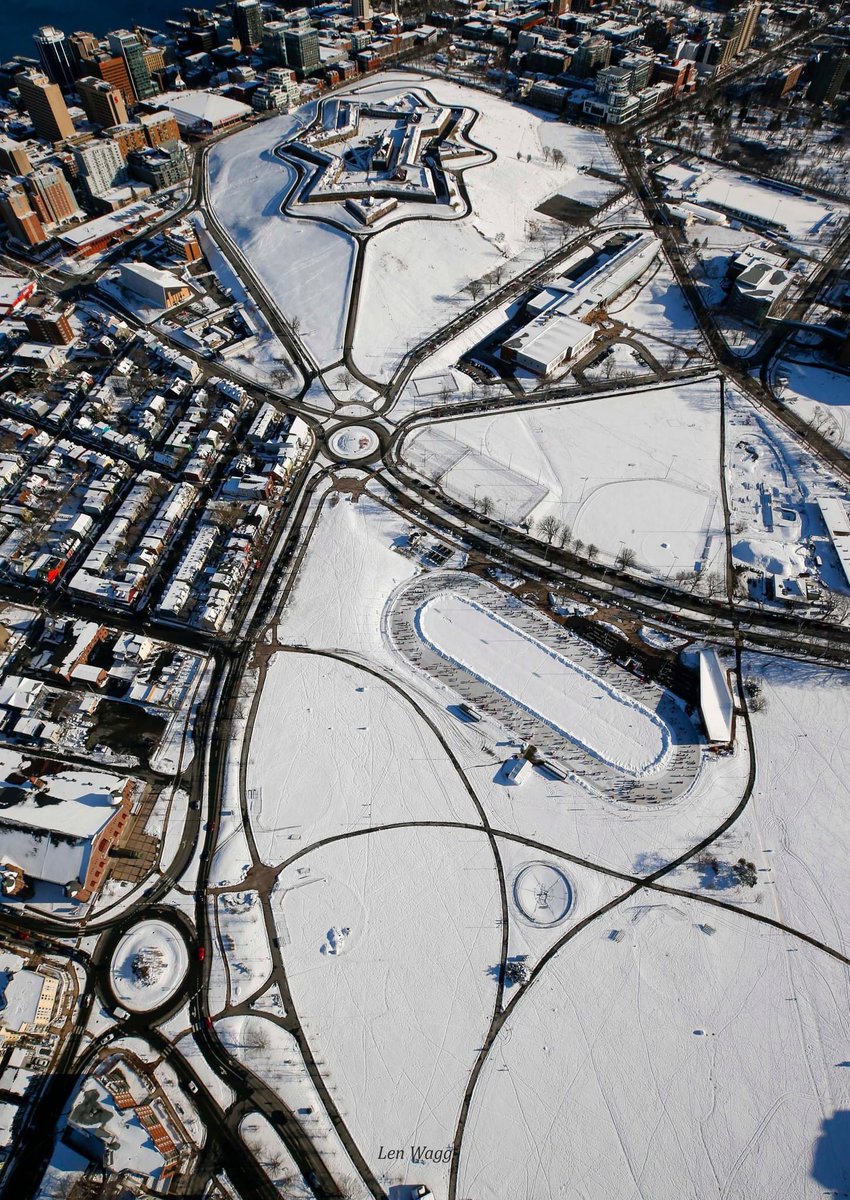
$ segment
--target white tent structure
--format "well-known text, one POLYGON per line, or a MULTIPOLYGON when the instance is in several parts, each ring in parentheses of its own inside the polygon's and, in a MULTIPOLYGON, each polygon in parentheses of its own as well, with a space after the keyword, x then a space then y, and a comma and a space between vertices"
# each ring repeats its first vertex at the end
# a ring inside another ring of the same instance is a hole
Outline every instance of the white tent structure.
POLYGON ((715 650, 711 649, 699 650, 700 696, 700 710, 709 740, 713 742, 730 742, 732 738, 732 730, 734 714, 734 701, 728 678, 728 673, 723 667, 715 650))

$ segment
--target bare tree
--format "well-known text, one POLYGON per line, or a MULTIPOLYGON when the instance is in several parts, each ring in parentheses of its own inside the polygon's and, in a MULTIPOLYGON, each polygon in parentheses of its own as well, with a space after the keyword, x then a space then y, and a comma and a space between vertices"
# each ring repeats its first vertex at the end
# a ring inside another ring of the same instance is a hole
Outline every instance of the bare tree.
POLYGON ((539 531, 550 545, 559 533, 561 527, 559 521, 553 515, 549 514, 542 518, 539 524, 539 531))
POLYGON ((619 569, 624 570, 634 565, 636 561, 636 555, 634 550, 629 547, 623 546, 618 553, 615 562, 619 569))
POLYGON ((562 548, 569 549, 572 538, 571 528, 565 521, 561 528, 559 536, 559 543, 562 548))
POLYGON ((473 300, 477 300, 483 292, 484 286, 481 280, 478 279, 472 280, 466 285, 466 291, 468 291, 473 300))
POLYGON ((586 546, 586 555, 589 561, 593 561, 597 557, 598 551, 596 544, 591 542, 586 546))
POLYGON ((717 572, 711 572, 706 575, 705 579, 706 589, 709 597, 714 597, 721 594, 725 588, 723 577, 717 572))

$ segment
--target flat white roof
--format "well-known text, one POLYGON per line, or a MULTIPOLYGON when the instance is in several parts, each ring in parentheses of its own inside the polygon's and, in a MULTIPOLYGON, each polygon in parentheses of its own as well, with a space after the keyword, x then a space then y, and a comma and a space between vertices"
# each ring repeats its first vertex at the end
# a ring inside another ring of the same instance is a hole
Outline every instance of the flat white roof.
POLYGON ((141 201, 115 212, 99 217, 61 234, 60 239, 64 244, 78 247, 101 237, 116 233, 134 224, 144 221, 152 221, 162 213, 160 209, 141 201))
POLYGON ((538 318, 504 343, 506 347, 544 367, 548 366, 564 354, 573 353, 576 346, 582 346, 592 339, 594 332, 593 328, 567 315, 556 312, 538 318))
POLYGON ((33 971, 21 970, 9 978, 3 993, 3 1003, 0 1009, 0 1023, 8 1029, 19 1032, 24 1025, 31 1024, 35 1019, 43 990, 44 978, 33 971))
POLYGON ((818 506, 845 577, 846 582, 850 585, 850 522, 846 507, 843 502, 835 497, 824 497, 817 500, 818 506))
POLYGON ((700 694, 700 709, 709 739, 715 742, 729 742, 732 737, 732 727, 734 712, 734 702, 728 679, 728 673, 721 663, 716 651, 712 649, 699 650, 700 694))

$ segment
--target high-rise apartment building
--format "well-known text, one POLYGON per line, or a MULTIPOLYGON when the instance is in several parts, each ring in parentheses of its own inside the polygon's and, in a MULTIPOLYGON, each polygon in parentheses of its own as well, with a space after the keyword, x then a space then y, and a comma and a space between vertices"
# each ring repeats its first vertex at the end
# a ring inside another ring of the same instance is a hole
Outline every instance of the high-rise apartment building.
POLYGON ((113 83, 91 76, 87 76, 78 80, 77 89, 82 107, 91 121, 102 128, 106 128, 124 123, 128 120, 127 108, 121 90, 113 83))
POLYGON ((145 148, 147 144, 144 128, 139 122, 128 122, 109 128, 104 132, 118 148, 121 155, 124 160, 131 151, 145 148))
POLYGON ((172 113, 166 110, 151 113, 142 114, 139 118, 139 122, 143 129, 147 143, 150 147, 155 148, 167 142, 180 140, 179 128, 176 120, 172 113))
POLYGON ((26 70, 16 76, 16 83, 20 90, 23 101, 37 133, 48 140, 54 142, 63 140, 74 135, 74 126, 58 85, 52 82, 42 73, 32 70, 26 70))
POLYGON ((370 0, 352 0, 352 14, 355 19, 363 21, 371 19, 371 5, 370 0))
POLYGON ((287 30, 285 37, 285 45, 287 64, 302 76, 319 68, 321 64, 318 33, 313 27, 302 27, 287 30))
POLYGON ((40 62, 49 79, 62 88, 72 87, 75 77, 73 53, 64 33, 51 26, 42 26, 34 36, 40 62))
POLYGON ((22 184, 10 184, 0 192, 0 215, 13 238, 27 246, 34 246, 45 243, 48 239, 40 219, 32 207, 22 184))
POLYGON ((260 46, 263 40, 263 17, 261 7, 257 0, 236 0, 233 10, 234 31, 239 40, 243 51, 260 46))
POLYGON ((157 89, 151 78, 145 59, 145 48, 138 36, 126 30, 118 30, 108 34, 108 42, 113 54, 122 56, 126 64, 137 100, 147 99, 156 94, 157 89))
POLYGON ((52 345, 69 345, 75 336, 69 320, 72 309, 70 305, 62 303, 51 297, 38 297, 31 300, 22 313, 24 322, 31 337, 37 342, 52 345))
POLYGON ((269 61, 279 66, 287 66, 285 43, 285 36, 288 28, 284 22, 276 21, 267 23, 264 28, 262 45, 263 53, 269 61))
POLYGON ((81 180, 92 197, 98 197, 125 183, 127 176, 124 159, 118 147, 113 141, 106 139, 92 142, 84 146, 75 148, 74 155, 78 165, 81 180))
POLYGON ((832 103, 842 89, 850 67, 850 57, 841 52, 833 52, 822 55, 817 65, 807 92, 807 98, 816 104, 832 103))
POLYGON ((55 166, 47 164, 32 172, 24 181, 32 206, 44 224, 59 224, 81 215, 79 206, 72 190, 62 170, 55 166))

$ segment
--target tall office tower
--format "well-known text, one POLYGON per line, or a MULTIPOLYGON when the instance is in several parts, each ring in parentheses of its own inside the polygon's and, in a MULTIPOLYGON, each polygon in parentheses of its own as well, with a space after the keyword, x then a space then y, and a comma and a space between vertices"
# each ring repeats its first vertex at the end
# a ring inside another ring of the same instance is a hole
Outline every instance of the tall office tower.
POLYGON ((48 164, 39 168, 26 178, 25 184, 32 206, 44 224, 59 224, 77 216, 81 211, 72 190, 64 174, 59 168, 48 164))
POLYGON ((817 104, 832 103, 842 89, 850 67, 850 57, 837 51, 821 55, 807 93, 807 98, 817 104))
POLYGON ((102 128, 106 128, 125 123, 128 119, 127 109, 120 89, 113 83, 88 75, 77 82, 77 89, 82 106, 91 121, 102 128))
POLYGON ((269 61, 279 66, 287 66, 285 43, 285 38, 287 27, 282 21, 267 23, 264 28, 262 47, 264 54, 269 61))
POLYGON ((243 52, 261 45, 263 38, 263 16, 258 0, 236 0, 233 10, 234 31, 239 40, 243 52))
POLYGON ((33 246, 41 244, 48 240, 41 221, 32 208, 22 184, 11 184, 0 192, 0 214, 8 230, 15 239, 24 245, 33 246))
POLYGON ((142 100, 147 99, 156 94, 157 90, 151 79, 145 60, 145 49, 139 37, 125 29, 108 33, 108 42, 115 56, 119 54, 124 58, 137 99, 142 100))
POLYGON ((58 85, 51 83, 45 75, 33 70, 28 70, 16 75, 16 83, 19 88, 25 105, 37 133, 41 136, 53 142, 59 141, 74 135, 74 126, 58 85))
POLYGON ((86 60, 96 57, 99 51, 99 41, 93 34, 83 31, 75 31, 68 39, 72 54, 75 61, 74 69, 76 75, 85 74, 86 66, 86 60))
POLYGON ((31 161, 25 147, 3 134, 0 138, 0 173, 21 176, 28 175, 33 169, 31 161))
POLYGON ((87 60, 84 65, 86 70, 92 75, 107 81, 119 89, 127 105, 134 105, 137 99, 131 78, 123 55, 98 54, 94 58, 87 60))
POLYGON ((43 69, 52 82, 62 87, 72 87, 74 82, 74 62, 71 48, 63 32, 51 26, 44 26, 39 29, 34 38, 43 69))
POLYGON ((84 186, 92 197, 102 196, 112 189, 126 183, 127 175, 124 159, 118 146, 113 141, 99 140, 74 149, 74 154, 84 186))
POLYGON ((321 66, 318 35, 315 29, 307 27, 288 30, 285 36, 285 45, 287 64, 302 75, 307 74, 321 66))
POLYGON ((371 19, 371 4, 370 0, 352 0, 352 14, 354 18, 363 21, 371 19))

